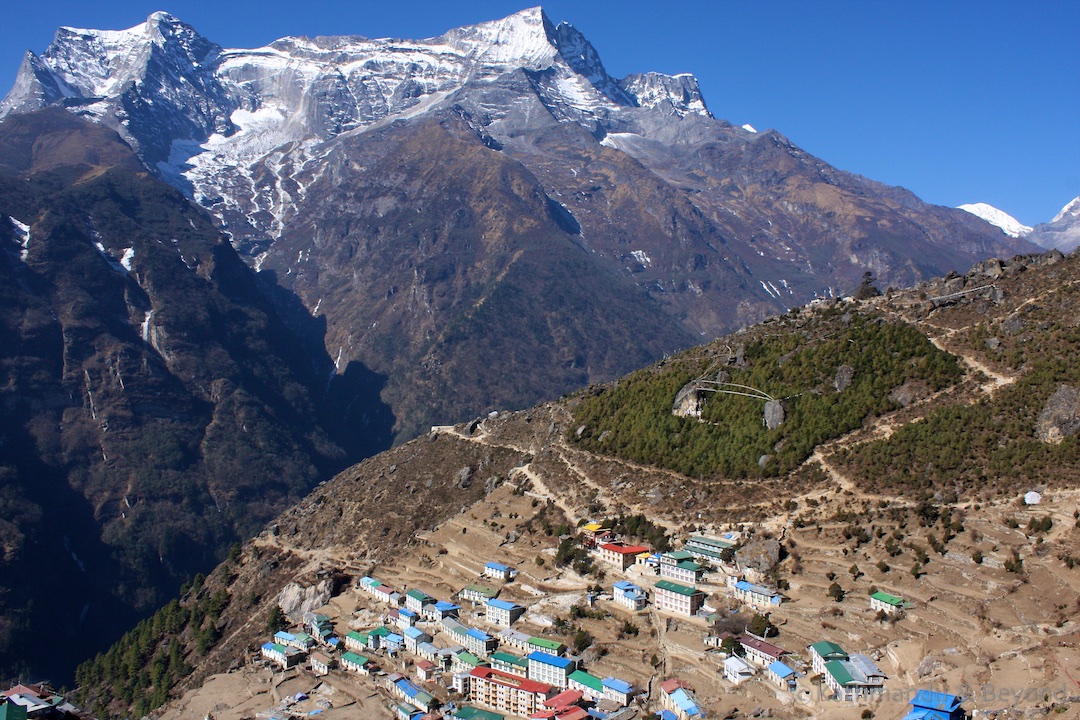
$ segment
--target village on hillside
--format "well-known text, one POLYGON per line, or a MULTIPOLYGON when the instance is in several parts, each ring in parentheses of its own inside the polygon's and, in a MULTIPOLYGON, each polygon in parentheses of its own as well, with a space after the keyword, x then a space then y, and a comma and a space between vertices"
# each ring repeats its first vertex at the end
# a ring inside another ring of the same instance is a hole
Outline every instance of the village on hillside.
POLYGON ((684 536, 677 549, 641 517, 633 535, 661 537, 657 546, 644 545, 625 534, 625 518, 582 522, 577 528, 554 527, 556 546, 540 549, 528 566, 521 548, 463 518, 446 524, 425 540, 447 572, 428 571, 435 564, 429 555, 408 567, 387 567, 366 575, 324 607, 305 609, 296 623, 269 635, 247 664, 266 672, 276 704, 253 709, 252 716, 273 720, 314 715, 343 718, 334 711, 360 706, 370 713, 407 720, 443 718, 551 718, 555 720, 702 719, 712 717, 861 717, 967 719, 962 697, 938 687, 890 683, 890 667, 911 661, 895 643, 873 646, 845 625, 856 615, 861 624, 887 626, 919 615, 919 603, 875 586, 859 597, 839 589, 813 608, 793 599, 790 583, 769 573, 781 548, 773 538, 748 526, 684 536), (734 712, 713 713, 720 698, 742 698, 734 712), (835 622, 805 622, 826 612, 835 622))

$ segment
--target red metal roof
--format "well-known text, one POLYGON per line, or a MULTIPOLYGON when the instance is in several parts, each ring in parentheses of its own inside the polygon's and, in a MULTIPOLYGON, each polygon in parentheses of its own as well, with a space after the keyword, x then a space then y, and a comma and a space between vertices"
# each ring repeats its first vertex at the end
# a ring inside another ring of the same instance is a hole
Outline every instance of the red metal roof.
POLYGON ((544 702, 545 707, 558 709, 568 706, 573 705, 581 700, 583 696, 582 692, 578 690, 572 690, 568 689, 552 697, 544 702))
POLYGON ((743 634, 737 638, 741 644, 746 647, 751 648, 776 659, 778 659, 788 652, 781 648, 768 642, 748 634, 743 634))
POLYGON ((609 543, 599 546, 603 549, 620 554, 632 554, 637 555, 645 552, 649 552, 649 548, 644 546, 632 545, 625 545, 621 543, 609 543))
POLYGON ((665 681, 660 684, 660 689, 669 694, 674 693, 677 689, 682 688, 693 691, 693 689, 691 685, 685 681, 677 678, 672 678, 666 681, 665 681))

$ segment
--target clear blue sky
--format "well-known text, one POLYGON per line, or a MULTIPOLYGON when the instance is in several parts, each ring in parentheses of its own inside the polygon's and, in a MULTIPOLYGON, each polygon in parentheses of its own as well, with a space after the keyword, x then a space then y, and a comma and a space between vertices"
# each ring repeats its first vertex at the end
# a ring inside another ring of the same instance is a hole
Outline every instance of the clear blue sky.
MULTIPOLYGON (((712 113, 734 123, 779 130, 801 147, 838 167, 911 190, 929 202, 950 205, 980 201, 997 206, 1029 225, 1048 220, 1080 191, 1080 3, 1076 0, 957 1, 943 0, 738 0, 584 2, 580 0, 553 0, 543 5, 554 22, 569 21, 585 33, 615 77, 638 71, 691 72, 698 77, 712 113)), ((0 93, 9 89, 24 50, 44 51, 58 25, 119 29, 140 23, 152 10, 167 10, 225 47, 256 47, 285 35, 352 34, 416 38, 437 35, 452 27, 507 15, 536 1, 474 0, 289 0, 110 0, 13 0, 6 5, 0 27, 0 93)))

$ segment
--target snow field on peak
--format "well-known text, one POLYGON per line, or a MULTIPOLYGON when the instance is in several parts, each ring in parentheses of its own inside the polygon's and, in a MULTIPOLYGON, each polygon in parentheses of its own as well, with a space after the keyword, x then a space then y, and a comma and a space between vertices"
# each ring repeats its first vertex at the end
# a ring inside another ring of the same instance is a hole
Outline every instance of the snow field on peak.
POLYGON ((1080 217, 1080 196, 1078 196, 1065 205, 1062 209, 1051 221, 1051 223, 1056 223, 1067 217, 1080 217))
POLYGON ((957 208, 968 212, 999 228, 1007 235, 1018 238, 1030 233, 1032 228, 1021 223, 1010 215, 995 207, 985 203, 962 204, 957 208))

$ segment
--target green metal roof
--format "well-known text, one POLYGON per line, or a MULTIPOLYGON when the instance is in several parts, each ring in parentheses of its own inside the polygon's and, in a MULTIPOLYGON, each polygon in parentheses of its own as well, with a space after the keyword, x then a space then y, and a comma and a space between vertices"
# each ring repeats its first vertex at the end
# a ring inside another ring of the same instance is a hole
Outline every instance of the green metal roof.
POLYGON ((531 637, 528 642, 531 645, 549 650, 558 651, 565 646, 560 642, 537 637, 531 637))
POLYGON ((371 630, 367 634, 371 636, 377 636, 384 637, 392 632, 385 626, 380 626, 371 630))
POLYGON ((27 710, 26 706, 17 704, 12 702, 8 702, 0 706, 0 720, 26 720, 27 716, 27 710))
POLYGON ((342 656, 342 661, 354 663, 362 666, 371 661, 368 658, 351 652, 345 652, 342 656))
POLYGON ((674 592, 686 596, 691 596, 697 594, 703 594, 700 590, 667 580, 661 580, 656 583, 656 588, 674 592))
POLYGON ((452 717, 462 720, 505 720, 506 716, 490 711, 468 706, 461 706, 452 717))
POLYGON ((456 657, 456 659, 463 663, 476 667, 482 664, 482 662, 478 657, 471 653, 467 652, 461 652, 456 657))
POLYGON ((691 536, 687 542, 707 545, 713 547, 717 547, 722 549, 734 547, 732 542, 701 536, 691 536))
POLYGON ((906 603, 902 598, 880 591, 872 593, 870 597, 890 605, 897 607, 903 607, 906 603))
POLYGON ((682 560, 677 563, 675 567, 697 573, 696 572, 703 570, 701 565, 691 560, 682 560))
POLYGON ((583 670, 576 670, 568 676, 568 679, 575 681, 598 692, 603 693, 603 684, 600 679, 583 670))
POLYGON ((499 651, 490 655, 490 660, 501 662, 523 668, 528 668, 528 661, 524 658, 515 655, 510 653, 499 651))
POLYGON ((838 644, 828 641, 820 641, 809 646, 814 650, 818 655, 824 659, 839 656, 847 659, 848 654, 838 644))
POLYGON ((475 592, 487 598, 493 598, 498 596, 499 592, 498 590, 482 585, 476 584, 469 584, 463 590, 475 592))
POLYGON ((840 660, 833 660, 825 663, 825 671, 831 675, 841 687, 846 686, 855 682, 854 678, 840 660))
POLYGON ((434 599, 431 596, 419 590, 414 588, 407 591, 406 595, 415 599, 420 600, 426 602, 427 600, 434 599))
POLYGON ((685 550, 680 550, 667 553, 663 556, 673 559, 677 561, 693 559, 693 554, 685 550))

